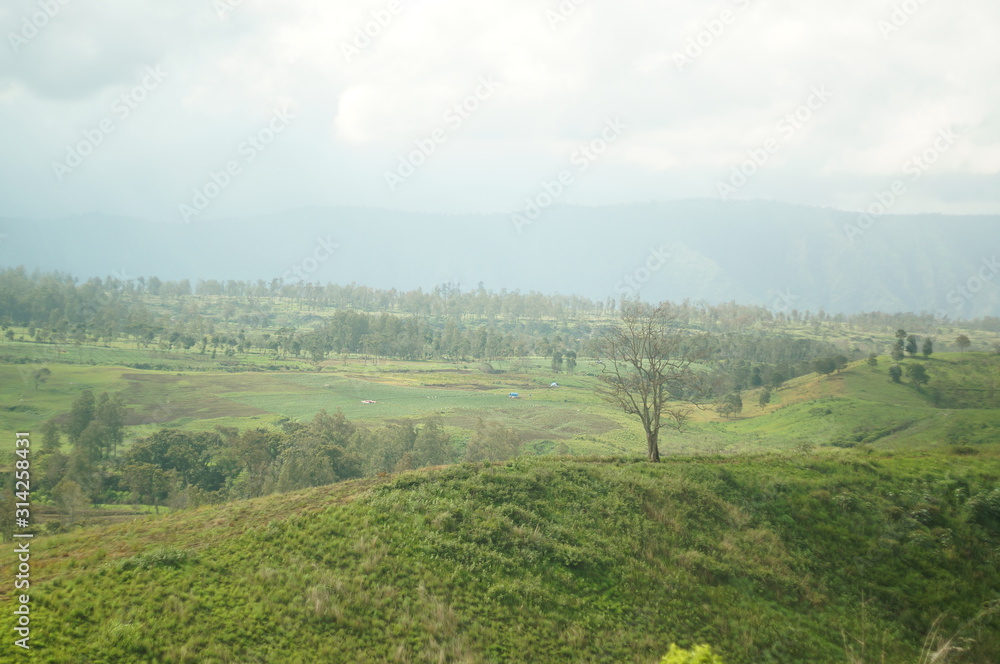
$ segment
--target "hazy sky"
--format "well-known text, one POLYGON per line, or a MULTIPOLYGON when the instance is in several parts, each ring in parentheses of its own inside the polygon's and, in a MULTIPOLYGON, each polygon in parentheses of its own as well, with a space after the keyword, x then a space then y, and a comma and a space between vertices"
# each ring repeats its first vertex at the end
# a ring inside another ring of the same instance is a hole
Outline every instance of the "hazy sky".
POLYGON ((948 4, 939 0, 812 2, 745 0, 722 2, 611 0, 471 2, 452 0, 292 1, 234 0, 9 0, 0 7, 0 113, 0 216, 48 217, 93 212, 180 221, 271 212, 306 206, 355 205, 431 211, 512 212, 525 209, 527 199, 587 205, 696 197, 761 198, 860 211, 882 197, 890 211, 1000 212, 1000 120, 999 116, 1000 6, 987 0, 948 4))

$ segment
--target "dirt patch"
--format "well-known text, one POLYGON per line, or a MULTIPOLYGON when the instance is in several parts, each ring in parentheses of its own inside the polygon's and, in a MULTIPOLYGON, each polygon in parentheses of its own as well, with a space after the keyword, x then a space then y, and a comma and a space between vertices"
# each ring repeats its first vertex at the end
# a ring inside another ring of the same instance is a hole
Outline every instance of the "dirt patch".
POLYGON ((574 438, 583 435, 589 436, 598 435, 621 428, 620 424, 603 416, 558 408, 541 408, 536 411, 522 411, 517 413, 516 420, 508 422, 504 416, 494 417, 488 412, 463 409, 443 418, 447 425, 473 430, 480 418, 485 421, 496 420, 518 431, 526 442, 541 439, 558 440, 574 438))
POLYGON ((125 420, 126 425, 158 424, 186 418, 197 419, 213 419, 225 417, 250 417, 268 414, 267 411, 217 396, 212 392, 249 391, 246 387, 240 386, 239 381, 226 377, 206 382, 203 377, 181 376, 165 374, 122 374, 129 384, 124 393, 129 408, 125 420))
POLYGON ((481 373, 477 370, 459 369, 441 369, 419 370, 402 369, 394 372, 395 373, 410 374, 408 373, 419 374, 449 373, 458 374, 466 374, 481 373))
POLYGON ((425 384, 421 387, 454 390, 487 391, 498 389, 496 386, 485 385, 481 384, 457 383, 436 383, 432 384, 425 384))
POLYGON ((128 381, 134 381, 144 383, 150 383, 165 384, 176 383, 186 376, 182 376, 160 373, 141 374, 131 373, 121 374, 121 378, 128 381))
MULTIPOLYGON (((226 375, 180 374, 155 373, 143 374, 127 373, 120 376, 131 383, 148 385, 175 386, 183 382, 189 383, 193 389, 223 392, 250 392, 259 390, 261 386, 252 384, 245 374, 226 375)), ((293 383, 288 383, 290 389, 299 389, 308 390, 293 383)), ((286 386, 282 384, 282 390, 286 386)))

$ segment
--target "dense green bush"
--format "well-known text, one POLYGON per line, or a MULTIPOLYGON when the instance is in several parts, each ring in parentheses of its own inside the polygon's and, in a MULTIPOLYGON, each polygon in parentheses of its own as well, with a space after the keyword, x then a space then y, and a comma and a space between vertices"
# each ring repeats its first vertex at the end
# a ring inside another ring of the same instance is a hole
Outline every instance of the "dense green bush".
POLYGON ((677 647, 676 644, 672 644, 669 651, 662 659, 660 664, 724 664, 722 658, 714 654, 711 647, 707 645, 703 645, 695 646, 692 650, 687 650, 677 647))

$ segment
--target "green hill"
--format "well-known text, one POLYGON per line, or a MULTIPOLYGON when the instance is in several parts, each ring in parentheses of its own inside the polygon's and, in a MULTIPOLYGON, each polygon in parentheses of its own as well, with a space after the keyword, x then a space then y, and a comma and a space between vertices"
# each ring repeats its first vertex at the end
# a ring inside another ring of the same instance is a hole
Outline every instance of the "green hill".
POLYGON ((846 448, 869 445, 877 449, 913 450, 918 449, 944 450, 954 446, 983 444, 1000 441, 1000 411, 993 407, 994 390, 1000 391, 1000 355, 946 353, 928 359, 906 359, 901 365, 924 364, 930 377, 928 385, 916 387, 905 377, 901 383, 893 383, 887 374, 892 362, 883 356, 875 369, 857 361, 843 372, 825 376, 811 374, 791 380, 774 393, 772 403, 763 408, 758 406, 759 389, 746 393, 743 398, 745 406, 741 416, 731 421, 715 420, 696 428, 694 436, 672 438, 668 441, 684 452, 693 452, 713 441, 722 441, 721 448, 741 451, 757 449, 786 449, 807 446, 846 448))
MULTIPOLYGON (((522 458, 503 465, 460 465, 187 511, 142 521, 36 539, 32 544, 32 645, 37 662, 270 662, 654 662, 675 642, 684 647, 708 642, 730 663, 846 662, 845 645, 865 640, 869 661, 916 662, 924 638, 938 617, 948 635, 1000 595, 1000 459, 989 445, 978 455, 785 454, 677 459, 658 465, 611 459, 522 458)), ((972 638, 963 661, 989 663, 1000 650, 1000 623, 986 618, 961 634, 972 638)), ((11 555, 5 554, 3 576, 12 579, 11 555)), ((6 612, 4 632, 11 634, 12 616, 6 612)))

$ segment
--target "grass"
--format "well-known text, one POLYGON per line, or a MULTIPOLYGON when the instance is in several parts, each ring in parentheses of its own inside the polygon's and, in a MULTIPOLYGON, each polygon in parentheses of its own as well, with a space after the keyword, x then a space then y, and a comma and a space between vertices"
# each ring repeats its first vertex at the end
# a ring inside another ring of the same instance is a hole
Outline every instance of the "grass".
MULTIPOLYGON (((866 606, 866 628, 885 635, 886 662, 916 662, 926 633, 936 625, 948 633, 1000 592, 997 522, 982 519, 972 504, 997 486, 1000 460, 994 452, 976 458, 840 454, 783 454, 675 459, 656 466, 626 459, 521 459, 497 466, 463 465, 339 485, 38 539, 32 545, 32 608, 34 661, 45 662, 431 662, 655 662, 673 642, 683 647, 709 642, 729 663, 844 662, 843 633, 858 633, 861 602, 866 606)), ((966 661, 987 663, 1000 648, 1000 628, 989 620, 980 625, 966 661)))
MULTIPOLYGON (((708 410, 698 411, 687 434, 665 431, 660 440, 666 464, 634 463, 645 446, 638 422, 600 402, 585 364, 577 374, 554 376, 539 359, 523 373, 489 374, 455 363, 329 363, 319 372, 186 372, 56 364, 48 381, 36 390, 24 365, 0 365, 0 426, 26 431, 67 410, 82 390, 125 391, 131 438, 168 425, 194 430, 275 425, 283 417, 304 420, 324 408, 368 425, 440 415, 449 433, 462 440, 481 416, 520 430, 532 455, 553 455, 564 443, 571 457, 527 456, 499 466, 461 465, 144 518, 123 507, 82 515, 104 525, 36 539, 32 545, 32 605, 37 662, 310 662, 314 661, 653 662, 674 642, 685 648, 708 642, 729 662, 844 662, 844 634, 877 633, 887 662, 917 662, 928 631, 951 634, 1000 592, 1000 516, 999 497, 998 411, 977 406, 1000 365, 991 356, 943 354, 925 362, 933 380, 924 388, 889 382, 885 357, 874 370, 860 362, 831 377, 804 376, 788 382, 763 409, 752 391, 744 394, 745 412, 729 421, 708 410)), ((996 622, 981 622, 966 660, 986 663, 1000 647, 996 622)), ((0 574, 12 574, 9 552, 0 574)))
POLYGON ((9 431, 35 430, 46 420, 69 411, 73 401, 85 389, 114 392, 124 390, 128 383, 121 378, 122 370, 117 367, 101 367, 54 365, 49 368, 53 371, 47 382, 35 388, 31 373, 37 368, 30 365, 0 365, 0 428, 9 431))
POLYGON ((836 447, 872 446, 876 448, 910 450, 917 448, 942 449, 960 441, 962 434, 953 431, 971 426, 973 439, 986 440, 1000 432, 1000 411, 988 408, 944 408, 934 405, 933 390, 939 390, 958 406, 951 387, 956 376, 961 376, 969 389, 986 390, 992 377, 1000 378, 1000 358, 983 354, 943 354, 926 363, 932 378, 929 385, 919 389, 905 381, 899 385, 888 378, 889 359, 881 357, 878 367, 872 369, 863 362, 854 363, 843 373, 828 376, 808 375, 790 381, 774 394, 772 404, 762 409, 757 405, 759 390, 744 394, 744 413, 730 422, 704 415, 696 426, 690 446, 679 448, 687 452, 698 436, 711 449, 742 451, 753 449, 790 449, 805 445, 836 447), (970 364, 977 364, 990 370, 965 373, 970 364))
MULTIPOLYGON (((54 364, 48 382, 34 389, 27 365, 0 365, 0 426, 10 430, 34 430, 49 418, 68 412, 72 402, 85 387, 98 391, 124 391, 129 408, 129 438, 145 435, 165 426, 204 431, 219 425, 241 428, 273 426, 283 418, 306 420, 322 409, 343 411, 349 419, 368 424, 438 417, 460 438, 467 438, 480 416, 519 430, 527 442, 562 441, 576 454, 631 454, 643 451, 642 432, 637 420, 616 411, 597 397, 594 370, 584 361, 575 375, 555 374, 537 357, 523 373, 486 374, 469 364, 434 362, 384 362, 374 366, 357 360, 328 362, 321 372, 174 372, 54 364), (520 392, 521 399, 506 398, 510 391, 520 392)), ((877 369, 857 362, 841 373, 823 377, 813 374, 791 380, 774 393, 771 406, 758 407, 759 389, 744 393, 744 412, 730 421, 718 416, 710 406, 694 412, 690 431, 680 434, 664 429, 660 445, 665 454, 723 453, 791 449, 804 445, 835 447, 870 445, 887 448, 946 447, 966 440, 985 440, 1000 427, 1000 411, 986 408, 937 407, 934 400, 951 405, 981 405, 1000 375, 1000 357, 969 353, 935 355, 927 362, 932 382, 919 390, 908 384, 893 384, 888 377, 889 359, 881 358, 877 369), (961 395, 975 395, 968 404, 960 402, 961 395)))
MULTIPOLYGON (((0 426, 13 430, 37 430, 45 420, 68 413, 74 400, 84 390, 124 392, 128 410, 128 438, 136 438, 166 426, 195 430, 211 430, 217 425, 241 427, 271 426, 283 418, 306 420, 322 409, 332 412, 339 409, 351 420, 372 424, 409 418, 416 419, 441 416, 447 425, 467 436, 480 416, 520 429, 527 440, 566 439, 615 431, 621 426, 619 417, 597 399, 593 392, 594 377, 584 376, 557 377, 567 384, 553 390, 549 373, 495 375, 438 363, 404 363, 400 366, 363 367, 353 363, 345 367, 326 367, 322 373, 262 372, 245 373, 173 372, 70 365, 51 365, 52 375, 35 390, 27 365, 0 365, 0 403, 13 405, 0 409, 0 426), (510 391, 521 391, 522 399, 508 399, 510 391), (363 404, 362 400, 376 400, 378 404, 363 404)), ((617 443, 602 441, 584 441, 577 451, 584 453, 610 453, 623 451, 617 443)), ((625 423, 630 431, 635 423, 625 423)))

